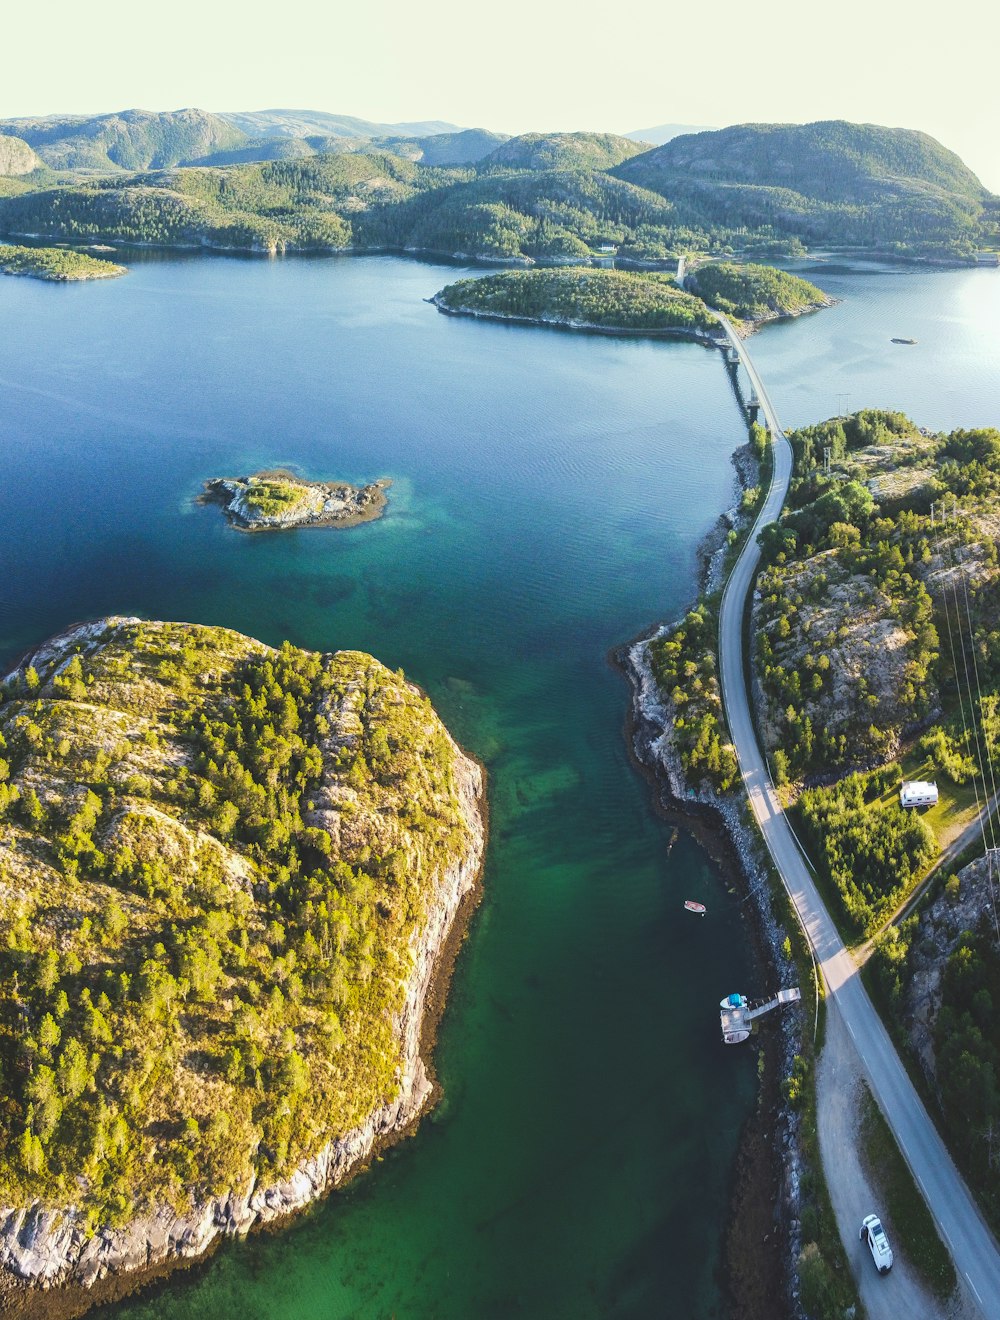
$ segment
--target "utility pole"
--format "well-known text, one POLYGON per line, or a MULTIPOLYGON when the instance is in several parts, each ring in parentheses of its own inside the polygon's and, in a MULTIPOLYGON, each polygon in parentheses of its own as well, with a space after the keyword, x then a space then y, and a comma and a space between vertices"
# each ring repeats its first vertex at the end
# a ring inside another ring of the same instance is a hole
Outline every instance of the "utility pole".
POLYGON ((830 476, 831 468, 831 446, 824 446, 824 474, 828 477, 830 476))
POLYGON ((849 393, 842 393, 838 395, 838 416, 847 416, 849 412, 849 393))

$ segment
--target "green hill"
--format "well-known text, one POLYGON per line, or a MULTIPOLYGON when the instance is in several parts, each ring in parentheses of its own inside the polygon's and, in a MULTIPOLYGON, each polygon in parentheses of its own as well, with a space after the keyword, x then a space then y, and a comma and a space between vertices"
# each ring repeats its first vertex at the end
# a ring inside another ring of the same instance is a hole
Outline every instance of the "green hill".
POLYGON ((426 165, 443 167, 476 163, 507 139, 503 136, 476 129, 421 137, 348 137, 313 135, 301 138, 284 135, 250 140, 236 148, 181 162, 193 166, 213 166, 296 159, 319 154, 344 154, 356 152, 387 153, 426 165))
POLYGON ((18 136, 30 145, 47 165, 54 169, 125 170, 159 169, 175 165, 180 161, 238 147, 246 142, 246 134, 216 116, 194 108, 158 113, 136 110, 90 117, 82 116, 54 117, 0 121, 0 132, 18 136))
POLYGON ((607 134, 578 132, 549 134, 531 133, 513 138, 498 147, 480 162, 481 169, 506 169, 555 170, 576 169, 607 170, 642 152, 643 145, 628 138, 607 134))
POLYGON ((40 233, 72 240, 115 239, 121 241, 184 244, 271 251, 293 248, 344 248, 353 245, 352 223, 343 217, 363 215, 369 208, 392 206, 414 195, 417 180, 426 187, 437 175, 392 155, 345 154, 224 168, 181 169, 121 179, 104 179, 76 187, 26 193, 0 199, 0 230, 9 234, 40 233))
MULTIPOLYGON (((252 139, 232 148, 211 152, 205 155, 178 162, 185 166, 223 166, 256 163, 264 163, 276 160, 297 159, 317 154, 317 149, 304 139, 282 136, 262 139, 252 139)), ((334 150, 333 146, 325 146, 322 150, 334 150)))
POLYGON ((589 258, 591 243, 635 241, 638 234, 669 243, 677 216, 664 199, 598 172, 523 172, 469 179, 468 174, 431 169, 387 153, 354 152, 295 160, 217 168, 181 169, 0 198, 0 233, 38 233, 65 239, 189 243, 271 250, 317 247, 412 248, 514 260, 589 258))
POLYGON ((619 165, 614 172, 622 178, 662 193, 707 223, 767 224, 812 241, 843 243, 972 240, 990 195, 959 158, 925 133, 838 120, 804 125, 743 124, 718 131, 682 136, 619 165))
POLYGON ((481 161, 508 140, 506 136, 481 129, 469 129, 453 133, 444 133, 412 138, 396 137, 375 138, 374 145, 426 165, 443 167, 471 164, 481 161))
POLYGON ((664 253, 675 239, 684 239, 674 207, 660 196, 626 184, 602 172, 554 170, 485 174, 416 194, 398 207, 369 213, 356 229, 372 245, 411 248, 513 261, 590 259, 594 247, 606 242, 617 245, 657 244, 664 253))

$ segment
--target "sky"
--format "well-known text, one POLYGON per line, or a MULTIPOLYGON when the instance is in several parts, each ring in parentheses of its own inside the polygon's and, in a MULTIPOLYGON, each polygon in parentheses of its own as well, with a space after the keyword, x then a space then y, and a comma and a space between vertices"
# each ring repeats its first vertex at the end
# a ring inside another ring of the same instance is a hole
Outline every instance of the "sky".
POLYGON ((0 88, 0 117, 103 112, 131 108, 169 110, 192 106, 214 111, 294 108, 322 110, 390 123, 432 119, 506 132, 592 130, 626 132, 666 123, 721 126, 739 122, 802 122, 833 117, 924 130, 958 153, 988 186, 1000 193, 1000 83, 995 72, 1000 25, 1000 7, 988 0, 951 0, 946 6, 911 0, 845 0, 824 7, 795 0, 712 0, 696 7, 665 0, 573 6, 548 0, 508 0, 495 8, 468 0, 368 0, 367 6, 335 0, 299 0, 287 9, 257 0, 172 0, 167 6, 131 6, 125 18, 100 15, 75 0, 48 0, 43 13, 23 6, 4 16, 5 69, 0 88))

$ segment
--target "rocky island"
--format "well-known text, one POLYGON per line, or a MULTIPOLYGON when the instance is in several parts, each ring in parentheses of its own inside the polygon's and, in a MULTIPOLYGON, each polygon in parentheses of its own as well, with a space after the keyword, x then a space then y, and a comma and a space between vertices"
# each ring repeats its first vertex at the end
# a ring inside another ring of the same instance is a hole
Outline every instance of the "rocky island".
POLYGON ((105 260, 98 259, 74 250, 51 247, 36 248, 4 244, 0 244, 0 271, 7 275, 21 275, 49 281, 68 282, 113 278, 127 273, 127 267, 105 260))
POLYGON ((457 932, 456 915, 475 890, 484 848, 483 773, 455 744, 420 690, 367 655, 272 648, 229 630, 115 617, 71 629, 26 658, 0 685, 0 1044, 5 1082, 0 1124, 0 1284, 30 1300, 32 1286, 82 1285, 81 1297, 99 1299, 111 1276, 201 1255, 217 1237, 287 1215, 332 1187, 413 1121, 433 1091, 421 1053, 457 932))
POLYGON ((277 470, 259 472, 245 477, 212 479, 206 482, 200 502, 221 504, 232 526, 244 531, 282 530, 297 527, 347 527, 378 519, 384 513, 387 501, 385 491, 391 482, 384 479, 358 488, 344 482, 331 483, 305 480, 288 471, 277 470))

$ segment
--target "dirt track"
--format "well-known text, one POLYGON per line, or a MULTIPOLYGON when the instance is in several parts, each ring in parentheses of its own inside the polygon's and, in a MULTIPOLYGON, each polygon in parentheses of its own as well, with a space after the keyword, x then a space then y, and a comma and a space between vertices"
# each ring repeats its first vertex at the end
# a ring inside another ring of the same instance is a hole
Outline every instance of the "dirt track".
POLYGON ((851 1040, 835 1002, 828 1001, 825 1042, 817 1071, 818 1133, 824 1171, 840 1232, 869 1320, 975 1320, 980 1314, 967 1297, 963 1284, 948 1305, 942 1305, 926 1288, 908 1260, 904 1258, 897 1233, 877 1191, 872 1186, 859 1157, 861 1105, 860 1062, 857 1049, 851 1040), (871 1212, 882 1218, 894 1255, 893 1270, 886 1276, 879 1276, 866 1244, 859 1240, 861 1220, 871 1212))

